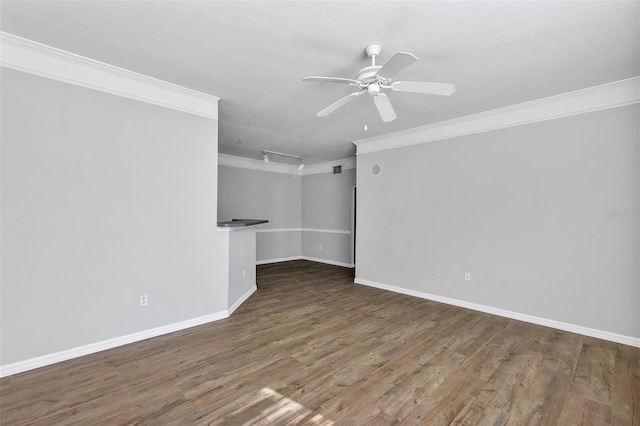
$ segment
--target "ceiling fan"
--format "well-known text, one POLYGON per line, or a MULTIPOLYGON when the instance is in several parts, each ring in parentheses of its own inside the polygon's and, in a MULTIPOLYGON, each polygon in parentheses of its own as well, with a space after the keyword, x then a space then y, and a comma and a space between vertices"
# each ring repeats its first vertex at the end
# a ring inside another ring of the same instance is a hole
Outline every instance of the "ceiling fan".
POLYGON ((381 66, 376 65, 375 59, 381 53, 381 45, 372 44, 365 48, 365 52, 371 59, 371 65, 360 70, 355 79, 328 77, 310 76, 302 79, 307 82, 324 82, 346 84, 357 87, 360 91, 352 93, 340 99, 317 113, 319 117, 326 116, 367 92, 372 97, 375 105, 383 121, 388 122, 395 120, 397 116, 386 94, 381 89, 388 89, 399 92, 408 92, 437 95, 448 96, 454 93, 456 89, 454 84, 427 82, 405 81, 392 82, 392 77, 418 59, 417 57, 410 53, 401 52, 397 53, 387 62, 381 66))

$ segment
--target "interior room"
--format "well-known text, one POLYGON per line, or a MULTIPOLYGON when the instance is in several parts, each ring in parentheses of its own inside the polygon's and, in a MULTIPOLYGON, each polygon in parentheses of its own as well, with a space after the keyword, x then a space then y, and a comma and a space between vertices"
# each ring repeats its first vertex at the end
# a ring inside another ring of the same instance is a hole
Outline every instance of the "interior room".
POLYGON ((0 1, 0 188, 0 424, 429 424, 640 424, 640 1, 399 1, 0 1))

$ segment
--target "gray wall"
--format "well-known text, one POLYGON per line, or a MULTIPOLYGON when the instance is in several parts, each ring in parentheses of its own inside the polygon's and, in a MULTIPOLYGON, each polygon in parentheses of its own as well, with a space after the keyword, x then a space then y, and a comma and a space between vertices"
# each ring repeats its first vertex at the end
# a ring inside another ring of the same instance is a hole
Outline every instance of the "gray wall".
POLYGON ((322 261, 347 265, 353 264, 352 254, 351 227, 352 192, 355 181, 355 169, 345 170, 340 174, 324 173, 299 176, 219 165, 218 214, 219 220, 229 220, 233 218, 267 218, 271 223, 257 227, 257 259, 259 263, 274 260, 299 257, 307 257, 322 261), (346 231, 346 233, 338 233, 333 231, 346 231), (309 232, 306 228, 316 230, 309 232))
POLYGON ((280 173, 267 172, 227 166, 219 166, 218 173, 219 184, 218 189, 218 216, 221 221, 237 218, 247 218, 268 219, 269 223, 257 227, 258 230, 267 229, 298 229, 295 231, 273 232, 258 232, 256 237, 257 253, 257 261, 299 256, 301 252, 301 193, 302 179, 296 176, 280 173))
POLYGON ((252 226, 244 229, 237 228, 226 231, 229 241, 229 275, 228 306, 232 307, 237 303, 256 286, 256 231, 252 226))
POLYGON ((635 105, 413 146, 358 155, 358 218, 356 278, 475 303, 633 337, 640 337, 639 242, 639 107, 635 105), (371 171, 373 164, 382 165, 382 174, 374 177, 371 171), (444 269, 442 278, 435 277, 435 267, 444 269), (471 272, 472 282, 465 282, 463 278, 466 271, 471 272), (607 212, 614 209, 628 213, 613 216, 607 212))
POLYGON ((2 184, 1 361, 3 365, 225 310, 227 306, 227 283, 216 279, 214 265, 222 246, 216 235, 217 147, 217 121, 207 119, 3 68, 1 74, 2 140, 2 184), (143 308, 138 305, 140 294, 148 294, 149 305, 143 308))
POLYGON ((352 200, 356 174, 355 169, 343 170, 342 174, 324 173, 303 176, 302 193, 302 228, 326 230, 325 232, 305 231, 302 236, 302 252, 303 256, 328 260, 348 264, 353 264, 351 233, 352 223, 352 200), (349 231, 349 234, 330 232, 336 230, 349 231))

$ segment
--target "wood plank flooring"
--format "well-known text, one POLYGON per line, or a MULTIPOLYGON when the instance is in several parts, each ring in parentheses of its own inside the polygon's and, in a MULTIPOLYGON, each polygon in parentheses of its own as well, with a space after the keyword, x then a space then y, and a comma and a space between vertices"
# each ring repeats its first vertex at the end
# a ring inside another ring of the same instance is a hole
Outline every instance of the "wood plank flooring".
POLYGON ((461 424, 468 425, 640 425, 640 349, 354 284, 353 270, 305 261, 258 266, 259 290, 228 319, 166 335, 1 379, 0 384, 1 425, 105 424, 188 425, 296 424, 321 425, 461 424))

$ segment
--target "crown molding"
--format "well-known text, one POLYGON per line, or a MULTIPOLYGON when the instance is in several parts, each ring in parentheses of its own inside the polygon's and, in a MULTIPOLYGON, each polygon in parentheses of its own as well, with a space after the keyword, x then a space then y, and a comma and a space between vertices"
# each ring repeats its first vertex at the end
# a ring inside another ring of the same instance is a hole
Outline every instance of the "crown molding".
POLYGON ((0 32, 0 66, 71 84, 120 96, 212 119, 218 119, 218 97, 203 93, 91 59, 4 32, 0 32))
POLYGON ((325 173, 333 173, 333 167, 338 166, 342 166, 342 170, 356 169, 356 161, 355 157, 350 157, 352 158, 348 158, 320 163, 307 166, 303 169, 303 175, 309 175, 325 173))
POLYGON ((222 166, 226 166, 246 169, 269 172, 286 174, 299 176, 303 174, 298 170, 298 166, 274 162, 265 163, 265 161, 218 153, 218 164, 222 166))
POLYGON ((357 155, 413 145, 478 133, 570 116, 617 107, 640 103, 640 76, 631 78, 558 95, 527 102, 454 119, 370 138, 353 141, 357 148, 357 155))
POLYGON ((274 162, 265 163, 265 161, 218 153, 218 164, 224 166, 234 167, 262 171, 287 174, 298 176, 303 176, 324 173, 332 173, 334 166, 341 165, 343 170, 352 169, 356 167, 356 162, 354 157, 350 158, 326 162, 310 165, 306 165, 302 171, 298 171, 298 166, 274 162))

